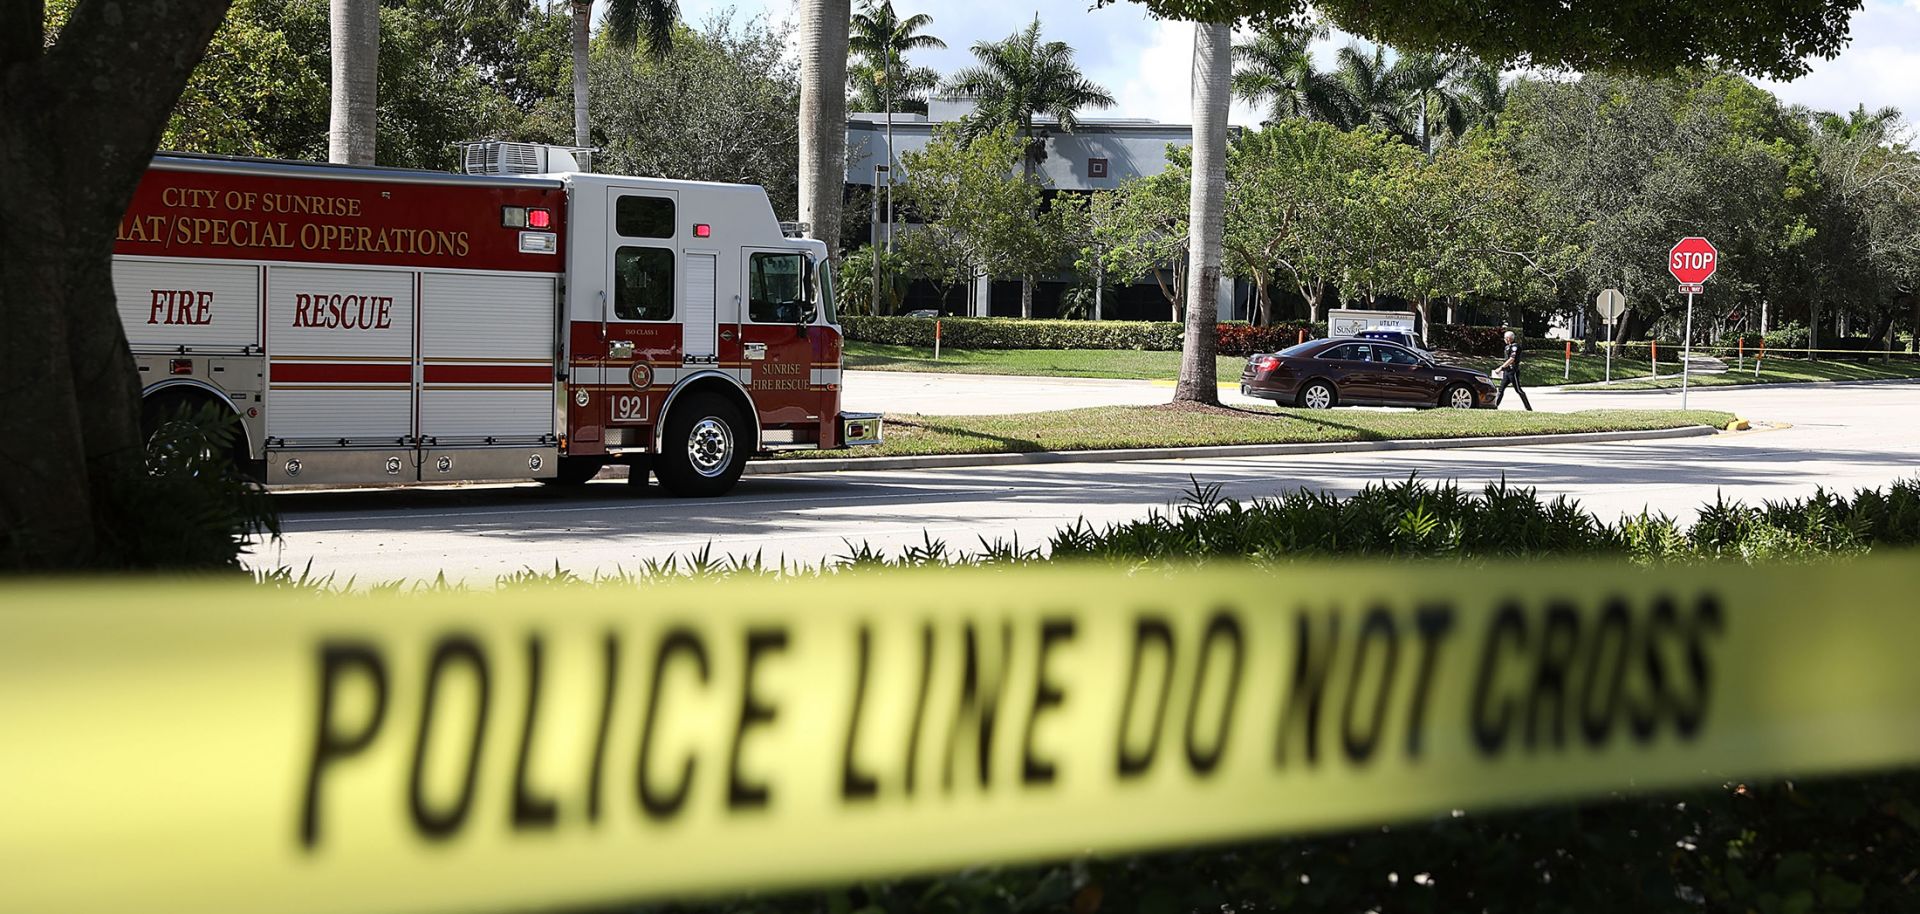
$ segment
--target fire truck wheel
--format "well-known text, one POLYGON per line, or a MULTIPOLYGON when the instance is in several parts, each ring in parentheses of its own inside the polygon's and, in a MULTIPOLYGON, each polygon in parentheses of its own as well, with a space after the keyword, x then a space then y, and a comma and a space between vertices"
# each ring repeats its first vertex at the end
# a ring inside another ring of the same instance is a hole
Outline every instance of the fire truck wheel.
POLYGON ((747 456, 740 431, 743 424, 736 408, 724 398, 710 393, 697 393, 676 404, 668 418, 661 452, 654 461, 655 474, 666 491, 678 497, 710 497, 723 494, 734 486, 744 469, 747 456))
POLYGON ((591 480, 606 465, 606 459, 597 457, 584 457, 564 456, 559 458, 556 475, 550 478, 543 478, 539 482, 560 486, 580 486, 591 480))

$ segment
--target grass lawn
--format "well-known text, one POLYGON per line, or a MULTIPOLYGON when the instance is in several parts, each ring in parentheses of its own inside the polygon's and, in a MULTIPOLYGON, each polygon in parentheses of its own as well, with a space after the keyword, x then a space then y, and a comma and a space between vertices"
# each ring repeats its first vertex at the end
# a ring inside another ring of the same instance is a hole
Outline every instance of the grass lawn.
MULTIPOLYGON (((1745 369, 1736 369, 1730 361, 1726 373, 1692 375, 1689 383, 1694 386, 1714 386, 1831 381, 1920 379, 1920 360, 1909 355, 1903 358, 1897 354, 1893 362, 1869 361, 1813 361, 1779 358, 1762 360, 1757 378, 1750 359, 1745 369)), ((1666 372, 1678 368, 1676 362, 1670 370, 1664 366, 1662 377, 1657 380, 1648 378, 1599 386, 1593 389, 1622 390, 1677 388, 1682 383, 1677 372, 1669 376, 1666 372)))
MULTIPOLYGON (((916 347, 848 341, 844 349, 845 368, 872 370, 1159 380, 1177 380, 1181 354, 1177 352, 1122 350, 965 350, 943 349, 940 361, 931 359, 931 350, 916 347)), ((1223 383, 1237 380, 1246 361, 1243 356, 1217 358, 1218 377, 1223 383)))
POLYGON ((1730 413, 1702 410, 1596 410, 1568 413, 1477 410, 1433 410, 1414 412, 1256 408, 1193 409, 1168 406, 1118 406, 1008 415, 976 416, 888 415, 884 445, 843 451, 801 451, 782 455, 780 459, 794 459, 1085 450, 1142 447, 1423 439, 1672 428, 1694 425, 1722 427, 1734 418, 1730 413))

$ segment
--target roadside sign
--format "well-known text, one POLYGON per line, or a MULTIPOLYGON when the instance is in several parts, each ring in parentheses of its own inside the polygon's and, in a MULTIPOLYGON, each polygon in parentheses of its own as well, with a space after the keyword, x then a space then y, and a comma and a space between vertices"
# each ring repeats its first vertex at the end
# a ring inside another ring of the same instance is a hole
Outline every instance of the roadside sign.
POLYGON ((1611 322, 1616 320, 1625 310, 1625 297, 1618 289, 1610 288, 1600 292, 1596 300, 1596 308, 1604 320, 1611 322))
POLYGON ((1682 291, 1697 294, 1704 283, 1716 273, 1719 260, 1719 252, 1709 241, 1700 237, 1687 237, 1675 244, 1669 254, 1669 271, 1682 286, 1682 291))
MULTIPOLYGON (((1625 310, 1625 297, 1617 288, 1608 288, 1599 293, 1596 299, 1596 308, 1605 322, 1607 337, 1605 381, 1611 383, 1611 370, 1613 333, 1614 323, 1625 310)), ((1570 354, 1568 372, 1570 377, 1570 354)))
POLYGON ((1688 401, 1690 344, 1693 304, 1693 296, 1702 292, 1705 282, 1716 273, 1720 257, 1717 249, 1704 237, 1685 237, 1670 249, 1668 269, 1680 285, 1680 291, 1687 296, 1687 307, 1683 335, 1681 402, 1682 409, 1686 409, 1688 401))

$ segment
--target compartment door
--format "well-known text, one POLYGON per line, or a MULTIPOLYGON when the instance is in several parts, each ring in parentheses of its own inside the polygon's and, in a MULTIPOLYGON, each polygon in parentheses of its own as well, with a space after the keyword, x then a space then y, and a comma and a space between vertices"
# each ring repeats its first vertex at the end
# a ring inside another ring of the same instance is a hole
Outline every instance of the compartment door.
POLYGON ((545 442, 555 434, 557 279, 551 275, 423 274, 420 301, 421 345, 420 434, 432 446, 524 445, 545 442))
POLYGON ((717 274, 717 254, 709 252, 688 252, 684 258, 685 288, 683 298, 685 305, 682 344, 684 364, 711 364, 718 361, 717 335, 718 331, 717 274))
POLYGON ((415 275, 412 271, 274 266, 268 269, 267 437, 282 447, 412 447, 415 443, 415 275))

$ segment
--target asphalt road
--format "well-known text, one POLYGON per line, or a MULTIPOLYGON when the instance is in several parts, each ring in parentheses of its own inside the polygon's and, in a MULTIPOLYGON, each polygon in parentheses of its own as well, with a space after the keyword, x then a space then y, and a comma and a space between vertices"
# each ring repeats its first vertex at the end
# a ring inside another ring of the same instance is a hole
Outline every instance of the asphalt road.
MULTIPOLYGON (((1643 509, 1686 515, 1719 492, 1750 501, 1807 495, 1819 485, 1848 491, 1920 473, 1920 383, 1895 385, 1695 389, 1691 405, 1725 410, 1787 427, 1671 441, 943 470, 872 471, 745 478, 733 495, 719 500, 682 501, 607 480, 571 492, 530 485, 365 491, 313 491, 281 494, 285 540, 261 548, 256 567, 288 566, 363 584, 435 576, 483 585, 518 569, 562 567, 585 577, 709 546, 716 553, 815 563, 848 553, 849 543, 864 541, 892 552, 930 537, 956 548, 978 548, 982 537, 1042 546, 1052 532, 1083 517, 1096 525, 1138 517, 1177 500, 1193 481, 1220 484, 1229 496, 1251 498, 1303 486, 1348 493, 1371 481, 1419 477, 1477 486, 1500 479, 1574 497, 1606 518, 1643 509)), ((1015 399, 1058 407, 1167 400, 1172 390, 1149 382, 1100 382, 848 373, 847 407, 932 412, 984 412, 1015 399)), ((1678 393, 1577 393, 1533 392, 1536 408, 1678 407, 1678 393)))

